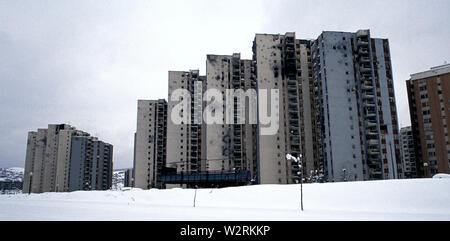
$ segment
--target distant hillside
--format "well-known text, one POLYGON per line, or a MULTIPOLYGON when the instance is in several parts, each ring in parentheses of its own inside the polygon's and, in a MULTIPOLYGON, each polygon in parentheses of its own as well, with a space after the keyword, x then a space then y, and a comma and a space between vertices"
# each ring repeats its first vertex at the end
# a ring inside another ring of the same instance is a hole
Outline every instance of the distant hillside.
POLYGON ((10 168, 0 168, 0 181, 10 180, 17 181, 22 181, 24 174, 24 168, 14 167, 10 168))

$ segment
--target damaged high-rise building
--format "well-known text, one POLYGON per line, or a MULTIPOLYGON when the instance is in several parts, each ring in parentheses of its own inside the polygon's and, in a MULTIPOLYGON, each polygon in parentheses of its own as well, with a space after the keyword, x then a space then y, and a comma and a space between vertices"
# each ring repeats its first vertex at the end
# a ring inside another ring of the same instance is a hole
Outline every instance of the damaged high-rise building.
POLYGON ((304 175, 308 176, 312 174, 319 176, 325 181, 342 181, 386 179, 403 177, 400 150, 397 115, 396 109, 388 40, 384 39, 371 38, 369 30, 362 30, 355 33, 335 32, 324 32, 315 40, 296 39, 294 33, 279 34, 257 34, 253 44, 253 49, 258 89, 279 89, 279 131, 273 135, 259 135, 259 162, 261 183, 290 183, 298 181, 299 175, 296 165, 285 160, 285 154, 289 153, 302 158, 304 175))
POLYGON ((324 32, 316 39, 298 39, 293 31, 283 34, 256 34, 253 44, 253 55, 251 60, 241 59, 240 54, 224 55, 206 55, 206 76, 200 76, 199 70, 183 71, 169 71, 169 97, 167 107, 167 156, 166 169, 162 171, 163 181, 179 185, 184 180, 197 178, 218 185, 241 185, 246 183, 277 184, 298 183, 302 175, 306 180, 325 181, 347 181, 403 178, 397 116, 388 39, 371 38, 369 30, 360 30, 355 33, 345 32, 324 32), (286 160, 287 153, 301 158, 303 174, 297 163, 286 160), (214 173, 235 174, 230 176, 210 176, 214 173), (221 178, 228 181, 232 179, 235 183, 220 183, 221 178))
POLYGON ((256 95, 247 96, 245 91, 249 89, 254 90, 257 82, 252 78, 252 60, 241 60, 239 53, 231 55, 208 55, 206 63, 207 76, 200 76, 198 70, 184 71, 169 71, 169 93, 167 129, 167 167, 174 168, 179 173, 206 173, 248 172, 250 176, 256 176, 257 170, 256 122, 251 124, 249 115, 256 115, 256 109, 253 108, 254 113, 241 113, 240 104, 244 106, 244 112, 253 102, 256 107, 256 95), (225 106, 227 99, 227 94, 231 96, 229 105, 233 107, 227 114, 225 106), (243 90, 242 94, 227 91, 227 90, 243 90), (221 98, 210 97, 210 94, 219 94, 221 98), (213 113, 208 117, 204 112, 213 113), (207 90, 211 90, 209 95, 207 90))
POLYGON ((314 83, 315 87, 316 121, 315 127, 318 139, 320 158, 324 163, 325 173, 329 181, 345 181, 368 180, 391 179, 402 178, 402 171, 397 114, 389 46, 388 39, 371 38, 369 30, 360 30, 355 33, 341 32, 324 32, 312 44, 314 83))
MULTIPOLYGON (((259 174, 259 184, 286 184, 298 182, 300 177, 298 166, 294 163, 286 160, 285 154, 289 153, 295 156, 301 156, 303 161, 309 160, 308 163, 313 163, 313 150, 310 142, 306 145, 306 138, 312 138, 310 131, 306 134, 304 109, 309 110, 310 99, 308 94, 303 94, 304 90, 309 93, 309 76, 308 63, 310 51, 309 41, 296 40, 295 33, 286 33, 285 35, 275 34, 256 34, 253 44, 253 59, 255 63, 255 77, 257 81, 258 94, 262 90, 269 92, 276 89, 277 97, 270 101, 276 101, 274 108, 270 110, 271 115, 279 113, 276 132, 268 134, 262 133, 263 124, 258 124, 259 174)), ((307 123, 312 122, 307 114, 307 123)), ((308 169, 304 168, 305 174, 308 169)))
MULTIPOLYGON (((240 58, 240 54, 234 54, 232 55, 207 55, 206 68, 206 91, 211 90, 215 90, 223 99, 219 100, 210 99, 207 93, 205 101, 207 104, 205 111, 214 113, 214 118, 218 121, 213 123, 208 123, 204 125, 205 135, 206 157, 209 171, 249 171, 254 178, 257 172, 257 151, 256 140, 257 136, 256 123, 252 123, 251 115, 256 116, 256 92, 247 92, 256 90, 256 82, 253 76, 253 66, 251 60, 244 60, 240 58)), ((204 121, 209 122, 207 114, 204 121)))
POLYGON ((204 88, 204 84, 205 76, 200 76, 198 70, 193 70, 189 71, 169 71, 169 85, 167 125, 167 167, 174 168, 180 172, 199 172, 207 170, 206 156, 204 138, 205 133, 202 118, 202 111, 204 103, 202 101, 202 95, 204 88), (171 115, 176 115, 180 118, 180 122, 173 122, 177 119, 171 115), (184 108, 179 109, 177 103, 182 103, 184 108))

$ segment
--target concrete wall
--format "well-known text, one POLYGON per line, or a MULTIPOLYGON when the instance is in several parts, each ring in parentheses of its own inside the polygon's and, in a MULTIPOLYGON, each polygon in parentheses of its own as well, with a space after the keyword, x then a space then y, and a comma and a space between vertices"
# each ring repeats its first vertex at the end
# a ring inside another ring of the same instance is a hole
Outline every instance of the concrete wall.
POLYGON ((71 143, 71 155, 70 168, 69 191, 83 190, 84 184, 84 171, 86 162, 86 154, 85 156, 88 141, 87 138, 78 137, 74 137, 71 143))
POLYGON ((30 190, 30 178, 31 180, 30 172, 33 172, 34 170, 35 155, 36 145, 37 132, 31 131, 32 132, 28 132, 27 145, 26 154, 26 158, 24 172, 23 187, 22 192, 27 194, 30 190))
POLYGON ((68 191, 69 183, 70 162, 71 142, 72 137, 74 130, 63 130, 59 132, 58 152, 57 156, 56 185, 56 190, 59 192, 63 192, 68 191))

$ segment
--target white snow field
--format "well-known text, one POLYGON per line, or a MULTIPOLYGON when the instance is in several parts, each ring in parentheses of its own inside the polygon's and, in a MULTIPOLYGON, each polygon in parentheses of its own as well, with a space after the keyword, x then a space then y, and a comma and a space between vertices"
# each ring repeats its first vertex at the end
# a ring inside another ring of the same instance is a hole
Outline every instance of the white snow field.
POLYGON ((196 207, 193 207, 194 190, 190 189, 147 190, 134 189, 126 191, 81 191, 69 193, 57 193, 6 195, 0 195, 0 220, 173 220, 177 221, 184 220, 311 220, 450 220, 450 178, 437 178, 433 179, 416 179, 316 184, 305 184, 303 189, 304 193, 304 212, 300 212, 300 185, 260 185, 219 189, 197 189, 196 207))

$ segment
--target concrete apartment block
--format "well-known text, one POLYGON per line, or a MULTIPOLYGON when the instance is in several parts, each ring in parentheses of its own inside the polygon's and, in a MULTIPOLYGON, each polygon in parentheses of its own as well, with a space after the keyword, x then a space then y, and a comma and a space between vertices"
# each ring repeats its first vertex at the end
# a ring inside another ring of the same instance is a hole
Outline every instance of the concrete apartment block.
POLYGON ((316 90, 314 84, 310 40, 296 39, 295 33, 286 33, 285 35, 273 34, 257 34, 253 45, 254 59, 256 63, 256 77, 259 89, 278 89, 280 93, 279 106, 280 110, 279 131, 276 135, 270 136, 259 135, 260 165, 261 179, 262 183, 295 183, 299 181, 299 170, 295 164, 286 161, 285 157, 287 153, 297 156, 302 156, 303 174, 306 178, 312 173, 324 172, 324 164, 320 160, 318 148, 318 139, 315 126, 316 122, 315 116, 317 111, 315 104, 316 98, 316 90))
POLYGON ((43 188, 42 192, 50 192, 56 190, 56 179, 58 148, 59 138, 59 134, 61 130, 73 129, 71 126, 63 124, 50 124, 47 129, 46 148, 46 153, 44 159, 43 188))
POLYGON ((135 140, 135 162, 134 166, 135 176, 135 187, 144 189, 155 188, 163 188, 163 185, 160 179, 163 167, 166 165, 166 138, 167 134, 166 130, 167 120, 167 102, 162 99, 160 100, 139 100, 138 105, 137 126, 135 140))
POLYGON ((178 172, 191 172, 204 171, 207 169, 205 145, 204 141, 205 135, 202 119, 202 110, 205 104, 201 102, 201 92, 203 93, 205 81, 205 76, 200 76, 198 70, 193 70, 189 71, 169 71, 169 85, 167 119, 167 167, 172 168, 176 168, 178 172), (183 96, 179 99, 171 100, 175 90, 189 91, 189 95, 183 96), (180 101, 184 103, 186 112, 177 111, 176 106, 180 101), (179 123, 174 123, 172 116, 172 112, 184 119, 179 123), (197 116, 192 114, 197 112, 197 116), (196 121, 193 117, 197 117, 196 121), (200 94, 195 95, 196 92, 200 94))
MULTIPOLYGON (((255 76, 257 81, 258 91, 266 90, 268 94, 268 100, 272 89, 278 90, 279 95, 274 100, 276 103, 275 108, 279 108, 278 131, 271 135, 261 135, 261 124, 258 125, 259 174, 258 182, 262 184, 283 184, 294 183, 299 180, 297 173, 298 171, 293 163, 286 161, 285 156, 287 152, 297 157, 301 152, 300 147, 300 132, 298 78, 296 69, 295 42, 295 33, 286 33, 285 35, 273 34, 256 34, 253 44, 253 59, 255 62, 255 76)), ((261 95, 257 101, 261 102, 261 95)), ((266 107, 270 110, 270 104, 266 107)), ((272 109, 267 113, 273 113, 272 109)))
POLYGON ((429 70, 411 75, 410 79, 406 81, 407 87, 412 127, 412 133, 414 142, 416 162, 417 177, 430 177, 437 173, 450 173, 449 167, 450 165, 450 147, 448 133, 448 127, 450 112, 450 64, 434 67, 429 70))
POLYGON ((398 125, 388 41, 388 39, 371 39, 369 30, 361 30, 355 33, 335 32, 324 32, 313 43, 312 47, 314 62, 314 79, 317 90, 316 101, 319 114, 316 118, 316 127, 319 131, 319 147, 329 181, 375 180, 382 179, 401 178, 403 174, 401 161, 398 125))
POLYGON ((221 123, 208 124, 203 127, 206 132, 206 158, 208 162, 207 167, 208 171, 224 172, 237 171, 250 171, 253 177, 257 171, 256 134, 256 123, 251 125, 249 116, 251 111, 256 117, 256 108, 249 109, 250 101, 252 101, 256 107, 257 102, 256 97, 256 91, 253 95, 247 95, 246 90, 256 90, 256 82, 253 78, 251 60, 241 60, 240 54, 236 53, 232 55, 207 55, 206 68, 206 90, 213 89, 217 90, 222 96, 221 101, 208 101, 205 111, 214 112, 216 116, 221 116, 221 123), (237 93, 226 92, 229 90, 241 90, 244 94, 241 96, 237 93), (244 114, 242 111, 238 104, 243 104, 244 108, 244 114), (227 105, 233 108, 227 112, 226 107, 227 105))
MULTIPOLYGON (((72 149, 72 141, 75 136, 81 136, 88 137, 89 134, 75 129, 75 128, 65 124, 50 124, 47 129, 38 129, 37 132, 29 132, 28 137, 25 167, 24 180, 26 183, 22 192, 30 192, 37 193, 76 190, 81 190, 70 186, 69 176, 72 171, 71 167, 73 154, 72 149)), ((109 158, 108 160, 101 163, 98 161, 100 169, 93 169, 102 177, 97 177, 95 183, 101 183, 92 188, 97 188, 108 189, 110 185, 112 174, 108 174, 110 168, 112 169, 112 146, 108 144, 107 148, 110 153, 102 154, 100 156, 109 158)))

